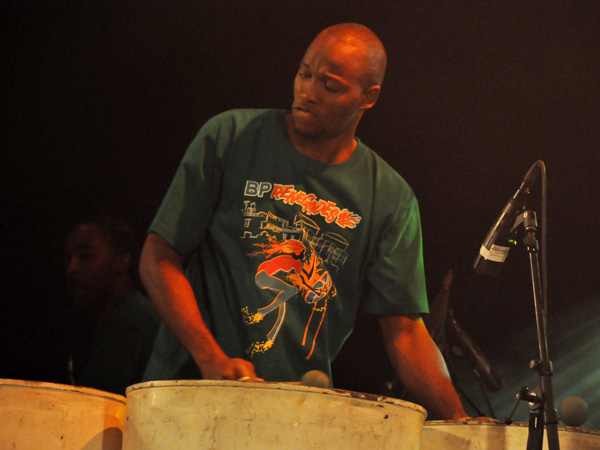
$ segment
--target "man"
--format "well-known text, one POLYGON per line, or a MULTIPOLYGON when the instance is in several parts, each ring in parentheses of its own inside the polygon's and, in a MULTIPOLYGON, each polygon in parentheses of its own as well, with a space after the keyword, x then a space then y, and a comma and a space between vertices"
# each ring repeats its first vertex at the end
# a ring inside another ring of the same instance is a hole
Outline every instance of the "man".
POLYGON ((135 242, 132 231, 120 220, 102 216, 80 221, 69 231, 66 241, 66 278, 68 290, 74 306, 74 317, 71 334, 70 373, 72 383, 108 391, 124 395, 127 387, 141 380, 160 321, 148 298, 134 287, 135 265, 133 261, 135 242))
POLYGON ((231 111, 209 120, 192 142, 152 225, 143 249, 140 268, 142 281, 167 327, 161 328, 144 379, 198 378, 297 381, 305 373, 316 368, 330 374, 330 363, 351 331, 359 309, 379 316, 389 356, 403 383, 428 410, 441 419, 457 419, 466 416, 448 376, 447 369, 419 314, 427 312, 418 206, 411 189, 397 173, 354 136, 363 113, 377 102, 385 70, 386 55, 380 40, 367 28, 357 24, 341 24, 322 31, 307 49, 294 83, 294 99, 291 112, 266 110, 231 111))

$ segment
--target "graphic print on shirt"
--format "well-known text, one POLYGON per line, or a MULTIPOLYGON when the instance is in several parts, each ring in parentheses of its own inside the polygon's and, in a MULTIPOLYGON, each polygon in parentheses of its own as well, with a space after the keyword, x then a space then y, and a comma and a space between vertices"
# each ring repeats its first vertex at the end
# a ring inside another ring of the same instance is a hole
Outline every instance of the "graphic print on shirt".
MULTIPOLYGON (((253 342, 247 350, 250 356, 267 351, 272 347, 284 323, 289 300, 291 308, 311 308, 301 345, 307 346, 307 360, 312 356, 318 335, 326 315, 328 302, 336 297, 337 291, 332 281, 330 270, 338 271, 346 262, 348 242, 338 233, 322 232, 315 222, 302 213, 297 213, 292 222, 277 216, 269 211, 257 211, 255 202, 245 201, 243 211, 244 221, 244 234, 241 238, 256 240, 253 244, 255 250, 248 255, 259 260, 255 276, 256 287, 273 293, 273 301, 251 313, 247 306, 241 309, 247 327, 261 322, 272 312, 277 311, 277 317, 271 329, 266 335, 266 341, 253 342), (316 324, 311 327, 314 318, 316 324)), ((297 203, 304 212, 323 216, 328 223, 334 223, 343 228, 350 226, 354 228, 361 218, 345 210, 343 216, 335 204, 316 199, 314 195, 303 195, 313 204, 290 201, 290 196, 282 196, 282 192, 298 192, 287 186, 283 189, 268 183, 252 184, 250 190, 247 182, 245 196, 261 196, 269 192, 271 199, 281 200, 289 204, 297 203), (315 204, 328 205, 324 208, 314 208, 315 204)))

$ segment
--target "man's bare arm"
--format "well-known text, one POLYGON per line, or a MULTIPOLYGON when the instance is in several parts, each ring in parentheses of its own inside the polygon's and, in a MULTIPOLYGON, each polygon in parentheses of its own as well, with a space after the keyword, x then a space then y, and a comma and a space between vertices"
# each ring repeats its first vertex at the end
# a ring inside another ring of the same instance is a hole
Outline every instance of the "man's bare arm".
POLYGON ((416 399, 420 403, 430 412, 440 419, 457 420, 467 417, 460 400, 451 381, 446 365, 439 350, 430 336, 420 316, 403 316, 381 317, 380 322, 387 351, 393 366, 401 381, 416 399))
POLYGON ((182 345, 186 348, 193 358, 205 379, 238 379, 244 377, 250 377, 257 380, 252 363, 242 359, 230 358, 224 353, 205 324, 197 305, 195 296, 189 282, 184 273, 183 263, 184 257, 180 254, 162 237, 154 233, 149 233, 143 247, 140 262, 140 274, 142 282, 148 293, 157 311, 162 319, 182 345))

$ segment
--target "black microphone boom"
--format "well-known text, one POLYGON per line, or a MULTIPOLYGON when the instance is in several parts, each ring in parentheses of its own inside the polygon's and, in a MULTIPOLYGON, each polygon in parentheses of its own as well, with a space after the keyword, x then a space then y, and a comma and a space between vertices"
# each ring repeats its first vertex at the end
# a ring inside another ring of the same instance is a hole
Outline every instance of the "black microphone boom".
POLYGON ((458 323, 454 317, 452 310, 449 308, 447 312, 449 320, 448 325, 458 344, 466 353, 473 365, 474 370, 476 374, 490 392, 495 392, 502 388, 504 384, 504 380, 493 368, 481 350, 467 333, 458 323))
POLYGON ((538 173, 537 168, 540 162, 536 162, 529 170, 525 176, 521 185, 514 195, 505 206, 494 225, 489 230, 484 240, 479 253, 473 265, 476 272, 480 274, 485 274, 496 275, 499 271, 510 250, 510 234, 514 227, 515 221, 519 215, 524 211, 530 189, 537 177, 538 173))

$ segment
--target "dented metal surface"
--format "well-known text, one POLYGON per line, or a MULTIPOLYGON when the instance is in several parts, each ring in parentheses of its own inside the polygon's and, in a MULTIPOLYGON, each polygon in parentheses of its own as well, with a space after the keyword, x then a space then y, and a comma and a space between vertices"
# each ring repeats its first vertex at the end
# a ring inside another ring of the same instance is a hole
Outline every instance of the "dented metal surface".
POLYGON ((174 450, 195 448, 214 449, 309 449, 347 450, 373 448, 384 450, 390 449, 419 450, 420 436, 426 414, 422 407, 405 401, 368 394, 329 388, 320 388, 284 383, 262 383, 231 381, 177 380, 142 383, 128 388, 128 407, 123 446, 123 450, 169 448, 174 450))

